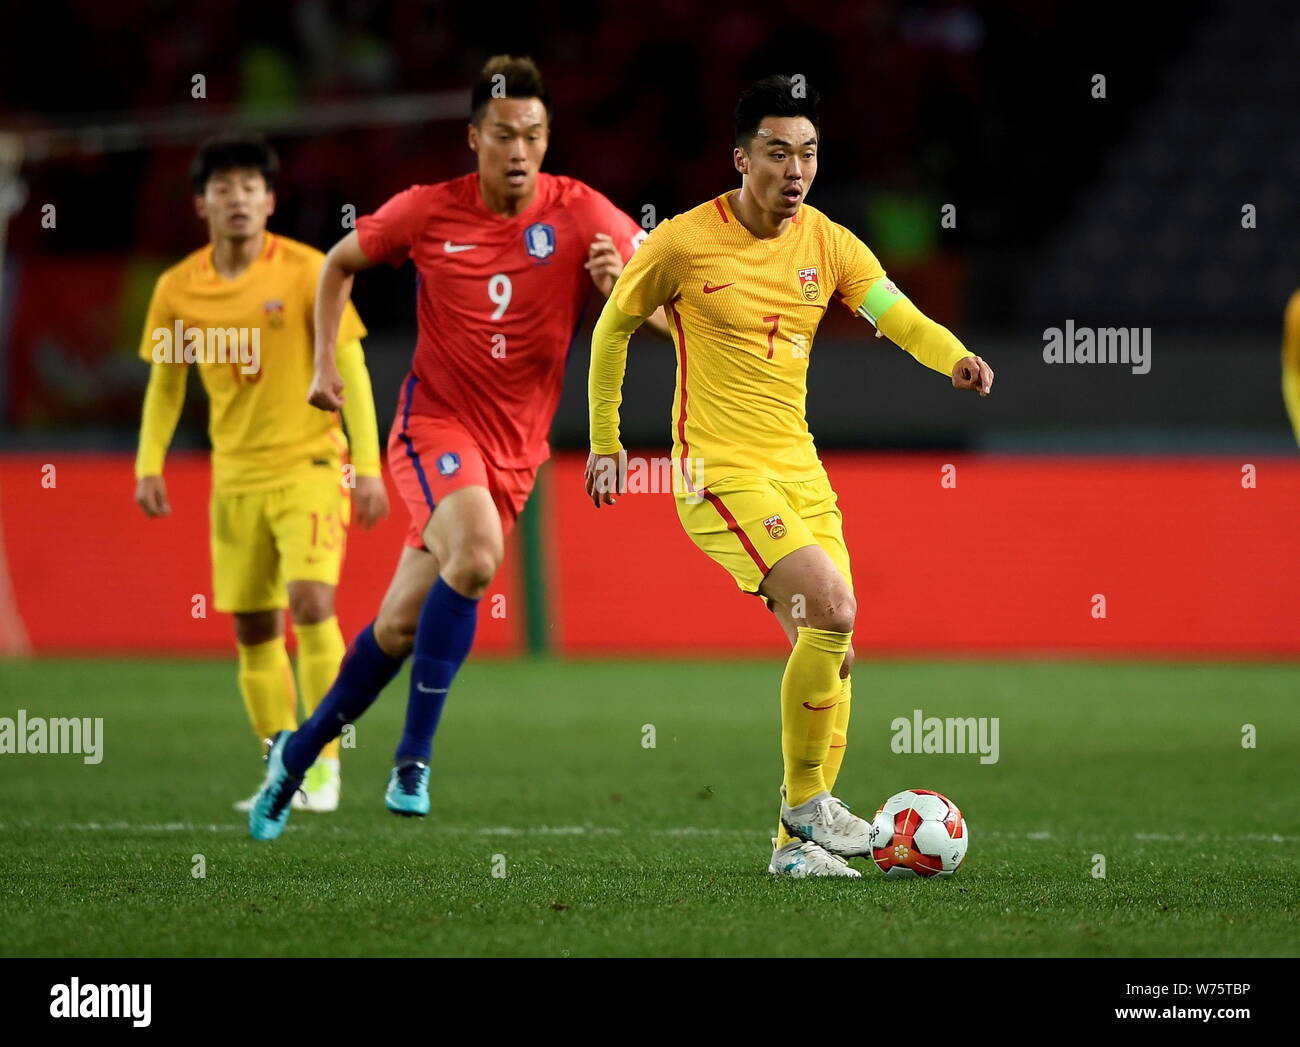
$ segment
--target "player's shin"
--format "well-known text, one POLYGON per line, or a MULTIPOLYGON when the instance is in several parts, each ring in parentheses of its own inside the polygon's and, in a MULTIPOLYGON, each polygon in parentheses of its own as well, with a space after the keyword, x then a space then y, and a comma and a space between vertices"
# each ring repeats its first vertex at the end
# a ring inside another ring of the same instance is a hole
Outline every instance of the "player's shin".
MULTIPOLYGON (((308 718, 315 712, 338 675, 346 648, 336 616, 325 621, 309 624, 295 624, 294 629, 298 643, 298 681, 302 704, 308 718)), ((339 742, 335 739, 326 744, 321 751, 321 756, 332 759, 339 757, 339 742)))
POLYGON ((790 807, 798 807, 827 788, 824 771, 841 695, 840 667, 849 648, 852 634, 800 627, 797 640, 786 666, 781 688, 782 740, 786 802, 790 807))
POLYGON ((370 706, 399 670, 404 659, 392 659, 377 645, 372 622, 359 633, 345 654, 333 684, 312 715, 287 742, 284 748, 283 759, 286 770, 298 777, 304 776, 326 744, 339 736, 344 726, 357 720, 370 706))
POLYGON ((475 633, 478 600, 459 593, 440 577, 430 591, 422 609, 417 629, 404 733, 395 752, 395 762, 416 761, 427 763, 431 756, 433 740, 451 682, 471 649, 475 633))
POLYGON ((823 769, 823 775, 827 791, 834 793, 835 786, 847 747, 847 729, 851 713, 851 676, 846 676, 841 681, 839 704, 835 711, 835 722, 833 726, 830 743, 823 769))
POLYGON ((283 637, 277 637, 263 643, 251 645, 238 644, 239 661, 238 684, 254 731, 259 742, 274 735, 281 730, 293 730, 296 725, 296 696, 291 666, 283 637))

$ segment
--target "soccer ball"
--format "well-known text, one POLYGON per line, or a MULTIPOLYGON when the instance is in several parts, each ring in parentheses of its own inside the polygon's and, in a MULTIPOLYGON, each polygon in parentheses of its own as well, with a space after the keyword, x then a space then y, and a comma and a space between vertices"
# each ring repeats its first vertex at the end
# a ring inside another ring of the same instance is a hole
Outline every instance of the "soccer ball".
POLYGON ((875 841, 872 851, 873 859, 882 872, 891 877, 927 877, 952 875, 964 861, 968 846, 970 830, 959 809, 943 795, 929 790, 916 789, 900 792, 886 800, 874 817, 875 841))

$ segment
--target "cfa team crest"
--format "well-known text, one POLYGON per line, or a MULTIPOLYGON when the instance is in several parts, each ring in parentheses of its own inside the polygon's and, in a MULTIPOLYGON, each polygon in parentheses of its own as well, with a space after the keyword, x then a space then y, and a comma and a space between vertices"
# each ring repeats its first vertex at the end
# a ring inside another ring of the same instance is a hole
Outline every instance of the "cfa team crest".
POLYGON ((555 250, 556 238, 553 226, 543 223, 534 223, 525 230, 524 237, 526 250, 529 255, 540 260, 547 259, 555 250))
POLYGON ((284 326, 284 300, 274 299, 268 300, 264 303, 264 314, 270 327, 278 329, 284 326))
POLYGON ((810 302, 816 302, 820 296, 820 288, 816 266, 798 270, 801 291, 805 299, 810 302))
POLYGON ((439 456, 437 460, 437 467, 441 476, 450 476, 456 473, 459 469, 461 464, 459 456, 454 452, 446 452, 439 456))
POLYGON ((764 520, 763 524, 769 535, 774 540, 778 540, 784 537, 787 532, 780 515, 775 515, 764 520))

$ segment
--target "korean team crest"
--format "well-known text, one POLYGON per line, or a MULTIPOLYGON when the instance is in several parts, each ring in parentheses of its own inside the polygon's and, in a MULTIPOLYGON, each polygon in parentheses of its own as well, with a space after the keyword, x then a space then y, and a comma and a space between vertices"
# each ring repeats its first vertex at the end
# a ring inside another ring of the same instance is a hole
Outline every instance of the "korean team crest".
POLYGON ((797 271, 803 296, 808 302, 816 302, 820 296, 820 288, 817 267, 811 267, 797 271))
POLYGON ((764 520, 763 524, 769 535, 774 540, 778 540, 784 537, 787 532, 780 515, 775 515, 764 520))
POLYGON ((278 329, 284 327, 284 300, 275 299, 264 302, 264 316, 267 323, 272 329, 278 329))
POLYGON ((534 223, 525 230, 524 235, 525 246, 528 254, 536 259, 543 260, 550 256, 555 251, 556 245, 555 231, 551 225, 543 223, 534 223))
POLYGON ((440 475, 445 476, 450 476, 454 474, 459 470, 461 463, 459 456, 454 452, 446 452, 439 456, 437 460, 437 467, 440 475))

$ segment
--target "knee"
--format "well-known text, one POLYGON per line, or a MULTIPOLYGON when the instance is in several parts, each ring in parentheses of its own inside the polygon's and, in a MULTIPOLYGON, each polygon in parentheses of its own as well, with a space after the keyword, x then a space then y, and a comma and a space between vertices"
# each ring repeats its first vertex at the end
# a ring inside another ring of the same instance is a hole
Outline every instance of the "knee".
POLYGON ((293 622, 298 625, 313 625, 326 621, 334 615, 333 589, 329 586, 321 585, 298 589, 291 587, 289 595, 290 613, 293 622))
POLYGON ((453 551, 443 568, 442 575, 452 587, 462 594, 475 598, 481 597, 489 586, 502 559, 502 551, 495 543, 488 541, 466 543, 463 548, 453 551))
POLYGON ((234 627, 237 643, 243 646, 255 646, 278 638, 281 634, 280 611, 263 611, 262 612, 240 613, 234 615, 234 627))
POLYGON ((855 623, 856 607, 850 596, 847 603, 837 605, 827 613, 825 623, 819 627, 829 631, 841 633, 852 633, 855 623))
POLYGON ((383 652, 393 659, 403 659, 411 653, 414 647, 415 636, 418 623, 418 616, 388 615, 381 613, 375 622, 373 629, 376 641, 383 652))
POLYGON ((856 614, 856 601, 851 591, 846 587, 839 587, 814 600, 809 600, 807 626, 832 632, 849 633, 853 631, 856 614))

